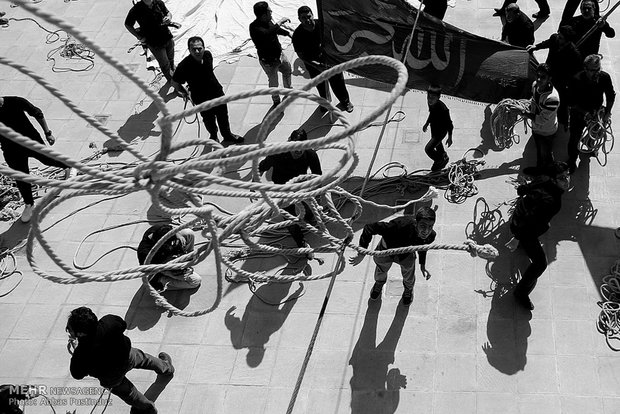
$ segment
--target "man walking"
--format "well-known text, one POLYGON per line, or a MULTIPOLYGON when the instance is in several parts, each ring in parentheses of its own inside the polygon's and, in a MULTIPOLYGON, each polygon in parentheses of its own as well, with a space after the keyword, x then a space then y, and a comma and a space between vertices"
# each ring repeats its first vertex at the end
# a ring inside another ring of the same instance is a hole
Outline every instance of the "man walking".
MULTIPOLYGON (((321 41, 321 34, 318 25, 318 21, 313 18, 313 14, 311 10, 308 6, 303 6, 298 9, 298 17, 301 24, 295 30, 292 37, 292 42, 296 53, 304 63, 306 69, 313 79, 323 71, 324 62, 323 49, 321 41)), ((340 73, 329 78, 329 83, 336 97, 339 101, 339 106, 348 112, 352 112, 354 108, 350 101, 343 75, 344 74, 340 73)), ((327 82, 322 82, 316 86, 320 96, 329 100, 328 95, 327 82)))
MULTIPOLYGON (((214 74, 212 53, 205 49, 204 40, 199 37, 190 37, 188 44, 190 55, 185 57, 179 64, 172 78, 172 85, 179 94, 186 98, 191 94, 192 102, 196 105, 212 99, 224 96, 223 88, 214 74), (189 94, 183 85, 187 84, 189 88, 189 94)), ((218 128, 216 124, 216 119, 224 141, 235 143, 243 143, 243 138, 231 132, 227 105, 223 104, 200 113, 211 139, 218 141, 218 128)))
POLYGON ((168 27, 171 23, 172 16, 162 0, 138 0, 130 10, 125 21, 125 26, 129 32, 137 38, 139 42, 146 45, 156 59, 160 67, 164 77, 170 82, 175 69, 174 60, 174 44, 173 37, 168 27), (135 28, 135 23, 139 23, 139 29, 135 28))
POLYGON ((568 92, 570 109, 570 136, 568 144, 568 163, 571 175, 576 169, 576 164, 579 152, 579 144, 583 131, 586 126, 586 115, 590 115, 594 114, 602 108, 604 97, 606 102, 603 118, 603 123, 607 126, 611 117, 611 110, 615 101, 615 93, 610 75, 606 72, 601 70, 601 59, 600 55, 590 55, 585 58, 584 63, 584 70, 576 75, 569 86, 568 92))
MULTIPOLYGON (((282 73, 284 88, 291 88, 292 71, 290 63, 283 52, 281 45, 278 39, 278 35, 285 36, 291 36, 289 32, 280 26, 291 21, 287 18, 283 18, 273 24, 272 17, 272 11, 266 1, 261 1, 254 4, 253 8, 256 19, 250 24, 249 28, 250 36, 256 47, 260 64, 268 77, 269 87, 279 87, 278 72, 282 73)), ((281 101, 279 94, 273 94, 272 98, 274 105, 278 105, 281 101)))
MULTIPOLYGON (((27 114, 35 118, 43 130, 47 141, 51 146, 56 141, 48 126, 42 111, 24 98, 15 96, 0 97, 0 123, 44 146, 43 140, 28 118, 27 114)), ((65 179, 73 176, 75 171, 62 162, 49 157, 36 151, 31 150, 19 144, 0 134, 0 143, 6 163, 13 169, 29 175, 29 168, 28 161, 30 157, 34 158, 46 165, 65 169, 65 179)), ((31 220, 33 212, 34 201, 31 184, 24 181, 16 180, 17 187, 25 204, 20 220, 25 224, 31 220)))
POLYGON ((98 320, 97 316, 88 307, 80 307, 71 311, 66 328, 69 335, 69 348, 72 352, 70 368, 71 374, 75 379, 82 379, 88 375, 99 379, 101 386, 107 388, 133 408, 131 412, 138 410, 143 413, 154 414, 158 413, 154 403, 145 397, 126 376, 127 372, 135 368, 155 371, 159 375, 172 376, 175 372, 169 355, 161 351, 158 359, 131 346, 131 340, 123 333, 127 327, 126 321, 115 315, 107 315, 98 320))

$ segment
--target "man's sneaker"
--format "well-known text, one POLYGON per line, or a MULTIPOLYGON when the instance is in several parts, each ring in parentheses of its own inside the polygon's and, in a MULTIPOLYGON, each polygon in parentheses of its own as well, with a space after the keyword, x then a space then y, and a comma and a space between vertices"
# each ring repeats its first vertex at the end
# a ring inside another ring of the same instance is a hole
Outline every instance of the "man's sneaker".
POLYGON ((516 292, 518 291, 513 291, 513 294, 517 303, 524 307, 526 309, 531 311, 534 310, 534 306, 530 299, 528 295, 522 295, 518 293, 516 292))
POLYGON ((173 375, 175 370, 173 364, 172 366, 172 361, 170 355, 164 352, 160 352, 162 353, 159 353, 158 357, 165 362, 168 367, 167 374, 161 374, 167 376, 171 376, 173 375))
POLYGON ((375 283, 371 291, 370 295, 370 299, 373 300, 377 300, 381 295, 383 284, 375 283))
POLYGON ((342 104, 343 109, 347 112, 349 113, 353 112, 354 108, 353 104, 349 101, 347 102, 342 104))
POLYGON ((31 220, 33 213, 33 205, 31 204, 25 204, 24 209, 20 218, 21 222, 26 223, 27 223, 31 220))
POLYGON ((433 171, 440 171, 448 164, 449 160, 449 159, 448 155, 444 153, 443 159, 435 164, 434 164, 432 169, 430 170, 433 171))
POLYGON ((77 176, 77 170, 74 168, 66 168, 65 171, 65 179, 69 179, 73 178, 77 176))
POLYGON ((413 290, 411 289, 405 289, 402 295, 402 299, 404 307, 405 306, 410 306, 413 300, 413 290))

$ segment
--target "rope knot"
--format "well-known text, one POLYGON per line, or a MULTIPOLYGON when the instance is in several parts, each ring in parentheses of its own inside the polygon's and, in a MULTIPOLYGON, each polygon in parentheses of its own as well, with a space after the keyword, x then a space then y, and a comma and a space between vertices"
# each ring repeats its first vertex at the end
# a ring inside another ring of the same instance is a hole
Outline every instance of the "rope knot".
POLYGON ((479 245, 472 240, 466 240, 464 243, 468 248, 469 253, 474 257, 477 256, 487 260, 491 260, 497 258, 499 254, 496 248, 489 244, 479 245))

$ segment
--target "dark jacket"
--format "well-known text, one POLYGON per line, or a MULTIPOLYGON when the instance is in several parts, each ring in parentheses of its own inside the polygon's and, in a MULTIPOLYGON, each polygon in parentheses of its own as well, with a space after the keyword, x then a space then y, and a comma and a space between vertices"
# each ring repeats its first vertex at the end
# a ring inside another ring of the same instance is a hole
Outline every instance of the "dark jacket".
MULTIPOLYGON (((13 96, 4 96, 4 103, 0 108, 0 121, 8 127, 23 135, 43 144, 43 141, 39 133, 32 124, 26 114, 38 119, 44 118, 42 111, 27 100, 21 97, 13 96)), ((25 148, 0 134, 0 145, 5 152, 25 150, 25 148)))
POLYGON ((178 65, 173 75, 173 80, 181 84, 187 83, 194 104, 198 104, 210 99, 216 98, 224 95, 222 86, 214 74, 212 53, 205 49, 201 63, 199 62, 190 55, 186 56, 178 65))
MULTIPOLYGON (((368 248, 373 235, 377 234, 382 236, 382 241, 388 249, 429 244, 433 243, 436 237, 436 232, 433 230, 425 240, 418 235, 415 218, 411 216, 402 216, 394 219, 388 222, 377 222, 368 224, 364 226, 359 242, 360 247, 368 248)), ((419 251, 420 265, 425 265, 426 261, 426 251, 419 251)), ((406 253, 398 256, 402 259, 411 253, 406 253)))
POLYGON ((550 220, 561 210, 561 197, 564 191, 557 186, 550 178, 546 177, 537 181, 519 186, 517 190, 519 197, 516 202, 510 223, 510 228, 516 239, 536 238, 545 233, 550 227, 550 220))
POLYGON ((284 184, 293 178, 302 175, 307 174, 309 168, 312 174, 321 175, 322 173, 320 162, 318 156, 314 150, 310 149, 304 151, 301 157, 296 159, 292 156, 290 152, 281 153, 268 156, 259 163, 258 169, 261 174, 273 167, 272 176, 272 181, 276 184, 284 184))
POLYGON ((603 97, 605 97, 607 110, 610 111, 614 104, 615 100, 615 91, 609 74, 601 70, 597 81, 592 81, 588 79, 584 70, 572 78, 568 90, 569 104, 582 112, 591 112, 600 109, 603 104, 603 97))
POLYGON ((572 77, 582 70, 583 66, 583 58, 573 42, 568 42, 562 46, 559 45, 558 34, 554 33, 550 38, 535 45, 536 49, 550 49, 545 62, 550 66, 552 79, 554 85, 559 90, 566 87, 572 77))
POLYGON ((282 48, 278 39, 278 35, 288 36, 289 32, 282 28, 278 25, 271 22, 266 23, 258 20, 254 20, 249 27, 250 36, 255 45, 259 59, 260 60, 266 63, 273 63, 281 58, 282 48))
POLYGON ((70 371, 74 379, 81 379, 87 376, 91 376, 100 380, 102 386, 113 386, 108 381, 121 379, 125 374, 129 366, 129 355, 131 347, 131 340, 123 334, 128 326, 123 319, 115 315, 106 315, 98 321, 96 332, 90 336, 81 338, 71 358, 70 371))
MULTIPOLYGON (((611 38, 615 37, 615 31, 606 20, 599 28, 595 29, 593 33, 582 43, 577 47, 584 59, 589 55, 598 53, 600 46, 601 35, 604 33, 606 37, 611 38)), ((573 29, 575 32, 575 43, 577 44, 588 31, 596 24, 597 20, 596 18, 586 19, 582 16, 575 16, 570 19, 568 23, 573 29)))
POLYGON ((147 6, 144 2, 138 1, 130 10, 125 21, 125 25, 133 27, 137 21, 139 25, 138 33, 145 38, 148 45, 156 47, 160 47, 166 44, 173 37, 168 27, 163 24, 163 21, 169 12, 162 0, 153 0, 152 7, 147 6))
POLYGON ((520 9, 512 22, 506 22, 503 28, 501 37, 503 41, 507 41, 511 45, 525 48, 526 46, 534 44, 535 39, 534 34, 535 28, 533 22, 520 9))
POLYGON ((429 115, 426 122, 430 124, 431 134, 432 138, 438 138, 443 139, 448 133, 452 133, 453 129, 453 123, 451 119, 449 110, 445 104, 439 99, 434 106, 429 107, 429 115))

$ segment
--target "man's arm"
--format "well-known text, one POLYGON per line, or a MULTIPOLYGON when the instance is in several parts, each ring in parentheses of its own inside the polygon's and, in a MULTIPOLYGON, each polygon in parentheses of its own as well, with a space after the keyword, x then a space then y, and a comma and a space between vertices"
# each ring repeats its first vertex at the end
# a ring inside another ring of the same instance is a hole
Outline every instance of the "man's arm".
POLYGON ((44 115, 41 109, 35 106, 30 102, 24 98, 20 97, 17 97, 17 100, 22 110, 34 118, 39 124, 43 130, 46 138, 51 145, 56 141, 52 134, 45 119, 44 115))
POLYGON ((611 78, 608 73, 606 77, 606 82, 604 90, 606 105, 604 118, 604 122, 607 123, 611 116, 611 111, 615 102, 615 97, 616 95, 611 78))
POLYGON ((273 167, 274 162, 274 157, 272 156, 267 156, 266 158, 259 162, 258 168, 259 174, 260 175, 261 175, 268 170, 273 167))
POLYGON ((134 9, 132 8, 129 12, 125 20, 124 24, 127 30, 134 36, 142 43, 144 43, 145 39, 135 27, 134 27, 137 21, 137 20, 134 15, 134 9))
POLYGON ((322 171, 319 158, 317 154, 314 150, 308 150, 309 158, 309 167, 312 173, 318 175, 322 175, 322 171))

